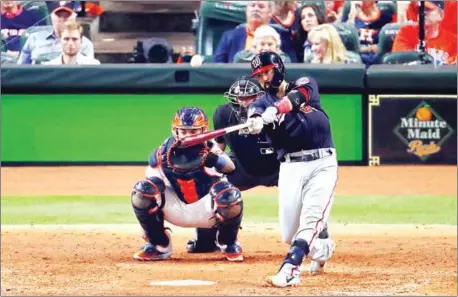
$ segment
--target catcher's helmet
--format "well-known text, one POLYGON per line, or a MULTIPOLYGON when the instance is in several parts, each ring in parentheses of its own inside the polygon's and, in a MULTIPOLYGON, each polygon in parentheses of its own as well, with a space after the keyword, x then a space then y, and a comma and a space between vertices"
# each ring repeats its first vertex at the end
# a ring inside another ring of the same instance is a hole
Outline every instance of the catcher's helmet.
POLYGON ((208 128, 208 119, 205 113, 202 109, 195 107, 184 107, 177 111, 174 118, 172 122, 172 131, 176 132, 177 129, 195 129, 202 128, 202 132, 205 132, 208 128))
POLYGON ((269 70, 274 69, 274 76, 270 82, 266 82, 264 86, 263 86, 266 91, 272 94, 276 94, 279 88, 285 77, 285 68, 280 56, 274 52, 262 52, 254 57, 251 62, 252 71, 251 76, 252 77, 256 76, 261 73, 269 70))
POLYGON ((230 87, 228 91, 224 93, 224 97, 229 101, 231 107, 234 111, 239 121, 246 120, 247 114, 247 108, 249 104, 266 93, 262 89, 262 87, 256 79, 244 76, 242 76, 235 81, 230 87))

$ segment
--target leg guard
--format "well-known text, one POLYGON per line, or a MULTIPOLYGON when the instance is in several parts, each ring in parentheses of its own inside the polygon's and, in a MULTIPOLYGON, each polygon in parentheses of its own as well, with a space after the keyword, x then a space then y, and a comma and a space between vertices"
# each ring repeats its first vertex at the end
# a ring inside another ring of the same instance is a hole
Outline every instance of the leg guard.
POLYGON ((298 266, 302 263, 303 259, 309 254, 309 246, 307 242, 305 240, 301 239, 296 239, 292 244, 283 262, 283 264, 287 263, 298 266))
POLYGON ((243 202, 241 197, 241 193, 238 188, 236 188, 226 181, 220 181, 215 183, 210 190, 210 194, 212 198, 218 231, 217 241, 221 245, 231 245, 235 243, 237 239, 238 231, 239 231, 243 215, 243 202))
POLYGON ((156 177, 152 177, 147 179, 139 181, 134 185, 131 195, 131 200, 134 212, 141 226, 145 232, 146 238, 151 244, 165 246, 169 246, 169 240, 164 231, 164 216, 162 209, 165 201, 164 196, 165 185, 162 180, 156 177))
POLYGON ((319 233, 318 238, 321 239, 325 239, 329 238, 328 228, 328 224, 326 223, 322 231, 319 233))

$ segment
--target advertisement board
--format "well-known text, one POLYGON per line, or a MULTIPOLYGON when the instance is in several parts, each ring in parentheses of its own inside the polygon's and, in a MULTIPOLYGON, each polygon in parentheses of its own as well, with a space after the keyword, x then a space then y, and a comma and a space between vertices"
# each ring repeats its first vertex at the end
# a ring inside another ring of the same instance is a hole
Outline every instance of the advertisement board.
POLYGON ((370 95, 368 109, 368 159, 369 165, 398 164, 457 164, 457 95, 370 95))
MULTIPOLYGON (((91 164, 130 163, 145 163, 151 151, 162 143, 165 138, 171 136, 171 122, 176 111, 185 106, 196 106, 202 108, 209 118, 210 129, 213 125, 212 116, 217 106, 226 102, 221 94, 6 94, 2 96, 2 118, 1 135, 2 147, 1 156, 3 165, 62 163, 87 163, 91 164)), ((352 163, 363 163, 362 95, 358 94, 323 94, 320 101, 331 119, 331 127, 339 161, 352 163)))

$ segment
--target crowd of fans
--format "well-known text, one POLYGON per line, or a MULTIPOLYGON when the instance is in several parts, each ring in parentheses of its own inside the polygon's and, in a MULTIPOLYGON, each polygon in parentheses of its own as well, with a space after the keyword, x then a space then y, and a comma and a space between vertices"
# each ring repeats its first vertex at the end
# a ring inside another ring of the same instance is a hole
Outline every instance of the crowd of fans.
MULTIPOLYGON (((352 2, 345 12, 345 1, 326 1, 324 9, 312 1, 249 1, 246 6, 246 23, 224 32, 213 54, 213 61, 205 62, 226 63, 247 63, 256 54, 263 51, 277 51, 285 63, 363 63, 369 65, 380 63, 382 56, 378 41, 381 30, 387 24, 398 23, 403 24, 394 40, 391 52, 419 51, 419 1, 386 1, 364 0, 352 2), (358 33, 359 51, 355 52, 348 48, 337 29, 338 23, 350 26, 358 33), (380 2, 390 2, 398 7, 394 10, 380 9, 380 2)), ((1 1, 1 10, 2 60, 11 59, 20 64, 38 64, 45 61, 50 64, 100 64, 94 57, 94 47, 92 42, 83 35, 81 25, 77 23, 77 15, 83 9, 80 1, 46 1, 46 12, 34 5, 35 1, 1 1), (40 26, 47 30, 29 30, 40 26)), ((438 64, 456 64, 456 40, 457 10, 456 1, 425 1, 425 51, 438 64)), ((99 15, 104 11, 97 2, 84 2, 84 11, 95 16, 99 15)))
MULTIPOLYGON (((98 60, 94 59, 94 47, 92 42, 83 35, 83 28, 77 21, 77 15, 81 10, 81 3, 77 1, 49 1, 45 2, 7 1, 1 1, 1 10, 2 60, 14 61, 18 64, 38 64, 42 63, 57 64, 101 64, 98 60)), ((91 14, 102 14, 100 6, 87 5, 87 12, 91 14)))
MULTIPOLYGON (((300 5, 294 1, 251 1, 246 8, 246 23, 224 33, 214 55, 214 62, 229 63, 246 61, 239 56, 247 56, 246 52, 257 53, 266 49, 258 44, 267 40, 271 43, 270 49, 274 49, 281 54, 284 62, 315 63, 363 63, 369 66, 381 62, 378 45, 379 33, 384 26, 391 23, 404 23, 394 41, 392 52, 411 51, 417 51, 419 46, 418 1, 398 1, 396 11, 381 10, 376 0, 364 0, 362 1, 352 1, 348 14, 344 14, 344 1, 326 1, 326 12, 321 10, 316 4, 308 3, 300 5), (359 59, 346 49, 342 40, 333 24, 344 23, 353 27, 357 30, 360 44, 359 59), (268 30, 265 26, 269 26, 276 30, 268 30), (254 38, 261 35, 263 38, 254 38)), ((456 64, 456 1, 425 1, 425 32, 426 52, 439 64, 456 64)))

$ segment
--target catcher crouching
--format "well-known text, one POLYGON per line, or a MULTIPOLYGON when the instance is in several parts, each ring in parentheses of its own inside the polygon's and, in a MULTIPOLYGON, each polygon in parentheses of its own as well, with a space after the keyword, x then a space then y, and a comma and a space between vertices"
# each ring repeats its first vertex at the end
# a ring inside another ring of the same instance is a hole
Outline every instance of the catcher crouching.
POLYGON ((229 261, 243 261, 242 250, 237 241, 237 237, 243 214, 243 203, 240 190, 233 186, 223 178, 223 174, 234 170, 235 166, 229 157, 210 142, 207 142, 186 148, 179 148, 176 141, 188 136, 201 134, 208 129, 208 120, 203 110, 193 107, 184 107, 177 112, 172 123, 173 136, 166 139, 163 144, 152 152, 149 158, 149 165, 146 170, 146 179, 136 182, 131 193, 131 201, 134 212, 144 232, 144 239, 148 242, 132 258, 144 261, 165 260, 169 258, 172 252, 172 243, 169 229, 164 226, 165 220, 179 227, 204 228, 217 228, 216 242, 199 242, 199 236, 193 242, 199 244, 207 245, 208 249, 219 247, 229 261))

